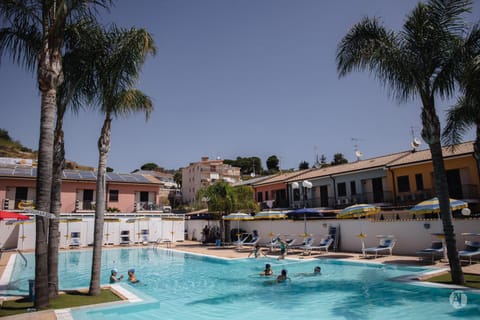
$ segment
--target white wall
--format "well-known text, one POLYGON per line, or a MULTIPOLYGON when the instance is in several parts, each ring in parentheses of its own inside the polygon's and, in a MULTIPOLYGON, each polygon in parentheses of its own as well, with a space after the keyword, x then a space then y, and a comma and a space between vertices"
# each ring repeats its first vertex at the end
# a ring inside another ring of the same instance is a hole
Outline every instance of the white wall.
MULTIPOLYGON (((149 242, 155 242, 158 238, 172 240, 175 242, 184 240, 184 231, 185 227, 184 220, 171 220, 166 217, 155 216, 143 221, 137 221, 133 223, 127 223, 127 220, 133 217, 133 215, 118 217, 120 221, 105 223, 103 232, 104 236, 104 243, 107 242, 106 234, 108 233, 108 243, 112 243, 115 245, 120 245, 120 235, 122 230, 130 230, 130 240, 132 244, 138 241, 139 237, 138 233, 143 229, 149 230, 149 242)), ((65 222, 61 222, 59 227, 60 231, 60 247, 64 248, 68 247, 71 241, 71 232, 80 232, 80 240, 81 246, 87 246, 93 244, 94 219, 93 215, 83 217, 81 222, 65 222)), ((2 246, 16 228, 18 228, 18 239, 17 248, 21 250, 33 250, 35 247, 35 222, 24 223, 17 226, 13 225, 7 225, 2 221, 0 224, 0 243, 2 246)), ((140 242, 142 241, 140 234, 140 242)))
MULTIPOLYGON (((393 253, 403 255, 415 255, 415 252, 421 249, 430 247, 432 240, 439 240, 431 233, 442 233, 442 225, 441 220, 399 220, 387 221, 353 220, 320 219, 307 221, 307 232, 318 240, 328 233, 329 226, 339 226, 340 235, 339 246, 340 251, 351 252, 361 252, 361 242, 357 235, 362 232, 368 236, 364 240, 366 247, 378 246, 379 241, 376 235, 394 235, 397 240, 393 253), (426 229, 425 224, 430 224, 429 229, 426 229)), ((304 220, 290 220, 264 220, 240 221, 240 227, 248 232, 258 231, 261 245, 270 241, 272 231, 275 235, 288 235, 292 237, 300 238, 304 231, 304 220)), ((461 251, 464 247, 464 241, 468 239, 460 233, 474 232, 480 233, 480 219, 454 219, 454 229, 457 236, 457 249, 461 251)), ((201 230, 207 222, 206 220, 190 220, 186 222, 190 237, 192 229, 201 230)), ((236 222, 231 226, 236 228, 236 222)))

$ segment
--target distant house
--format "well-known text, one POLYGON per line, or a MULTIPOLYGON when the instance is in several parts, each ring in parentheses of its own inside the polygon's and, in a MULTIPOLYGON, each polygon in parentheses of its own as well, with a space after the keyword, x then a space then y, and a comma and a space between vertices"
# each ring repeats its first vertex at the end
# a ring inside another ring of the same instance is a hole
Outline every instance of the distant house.
MULTIPOLYGON (((106 209, 124 212, 152 212, 161 210, 159 202, 160 190, 164 189, 163 183, 151 175, 133 174, 120 174, 111 172, 106 174, 106 209)), ((31 166, 15 165, 5 165, 0 168, 0 199, 3 209, 18 209, 21 204, 35 201, 37 168, 31 166)), ((62 179, 61 212, 66 213, 85 213, 94 212, 95 208, 96 172, 92 171, 64 170, 62 179)))
POLYGON ((222 180, 232 184, 240 181, 240 168, 223 163, 223 160, 219 159, 211 160, 207 157, 202 157, 200 162, 190 163, 188 167, 182 168, 182 188, 181 188, 184 202, 191 204, 195 202, 196 193, 201 189, 206 187, 209 185, 222 180))

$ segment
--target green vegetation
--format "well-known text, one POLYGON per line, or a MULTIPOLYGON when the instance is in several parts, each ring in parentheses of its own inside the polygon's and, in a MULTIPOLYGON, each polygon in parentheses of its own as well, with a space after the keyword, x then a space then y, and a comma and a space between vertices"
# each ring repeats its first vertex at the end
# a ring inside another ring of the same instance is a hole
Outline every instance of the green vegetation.
MULTIPOLYGON (((64 294, 60 294, 57 298, 50 300, 50 305, 49 309, 58 309, 69 308, 102 303, 113 302, 123 300, 108 289, 102 289, 100 295, 96 296, 89 296, 86 292, 74 291, 69 291, 64 294)), ((0 317, 29 312, 33 306, 33 302, 28 299, 28 297, 15 300, 10 300, 4 301, 0 309, 0 317)))
MULTIPOLYGON (((466 286, 471 288, 480 289, 480 275, 470 274, 464 274, 465 283, 465 287, 466 286)), ((447 273, 427 279, 426 281, 431 282, 445 284, 453 284, 452 282, 451 275, 450 273, 447 273)))
POLYGON ((19 141, 14 141, 9 135, 8 131, 0 128, 0 156, 5 157, 11 157, 16 158, 20 157, 27 158, 36 158, 34 151, 28 148, 23 146, 19 141))

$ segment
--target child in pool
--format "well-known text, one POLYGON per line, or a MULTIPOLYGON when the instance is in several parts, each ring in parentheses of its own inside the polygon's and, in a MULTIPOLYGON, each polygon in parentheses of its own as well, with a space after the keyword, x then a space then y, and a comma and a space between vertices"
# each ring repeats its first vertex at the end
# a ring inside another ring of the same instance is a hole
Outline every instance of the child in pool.
POLYGON ((139 281, 136 277, 135 273, 135 269, 132 268, 128 270, 128 281, 131 283, 138 283, 139 281))

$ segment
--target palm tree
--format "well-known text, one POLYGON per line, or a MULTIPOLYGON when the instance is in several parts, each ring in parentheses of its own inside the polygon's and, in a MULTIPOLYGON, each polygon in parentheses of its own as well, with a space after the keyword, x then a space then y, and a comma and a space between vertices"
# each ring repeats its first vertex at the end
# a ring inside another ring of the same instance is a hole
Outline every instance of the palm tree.
POLYGON ((338 45, 336 59, 339 76, 343 76, 354 70, 370 70, 384 84, 388 87, 401 103, 419 96, 421 102, 422 138, 429 144, 434 170, 436 193, 440 203, 441 215, 447 248, 452 280, 456 284, 464 284, 464 279, 456 247, 456 242, 449 202, 448 187, 442 153, 440 121, 436 112, 435 100, 438 95, 442 98, 451 97, 454 93, 456 68, 463 51, 465 23, 462 15, 470 11, 471 0, 430 0, 425 3, 419 3, 406 19, 402 31, 397 33, 385 29, 377 18, 365 18, 351 28, 338 45))
MULTIPOLYGON (((61 208, 61 197, 62 175, 65 165, 65 156, 63 122, 64 116, 68 106, 70 110, 76 113, 85 102, 87 98, 93 95, 92 91, 93 63, 95 55, 91 47, 92 42, 89 36, 92 30, 99 27, 94 20, 83 20, 76 24, 66 27, 66 38, 67 48, 63 55, 63 66, 64 80, 57 90, 57 110, 54 142, 52 188, 50 212, 59 216, 61 208)), ((59 230, 59 220, 53 218, 49 224, 48 259, 48 271, 49 297, 54 298, 58 296, 59 290, 58 263, 58 255, 60 235, 59 230)))
MULTIPOLYGON (((477 51, 472 54, 473 58, 468 60, 462 69, 463 71, 460 75, 460 82, 463 92, 463 96, 459 97, 456 105, 449 109, 447 115, 447 123, 443 133, 444 142, 454 148, 456 144, 460 143, 462 137, 466 130, 472 127, 476 126, 476 137, 474 143, 474 156, 476 160, 477 168, 477 172, 480 178, 480 54, 477 47, 477 51)), ((480 38, 480 33, 476 27, 474 31, 480 38)))
MULTIPOLYGON (((83 18, 93 16, 95 6, 106 6, 111 0, 1 0, 0 5, 0 16, 2 20, 2 26, 0 30, 0 57, 7 51, 13 61, 23 66, 30 71, 36 70, 38 86, 41 94, 41 111, 36 190, 36 208, 41 211, 49 211, 51 198, 53 155, 54 127, 56 111, 56 90, 63 80, 62 63, 62 50, 64 46, 64 33, 66 26, 83 18)), ((49 304, 48 291, 48 268, 47 239, 48 219, 37 215, 36 224, 35 263, 35 308, 45 308, 49 304)))
POLYGON ((111 125, 113 117, 126 116, 134 112, 145 112, 147 120, 153 108, 151 99, 133 86, 138 77, 141 68, 148 54, 154 55, 156 50, 151 36, 145 29, 137 29, 123 30, 113 27, 106 33, 98 32, 98 45, 100 49, 96 59, 96 67, 97 73, 95 86, 96 92, 95 99, 105 117, 98 143, 99 156, 97 177, 93 256, 89 294, 98 295, 100 291, 101 250, 102 246, 105 204, 107 159, 110 148, 111 125))

